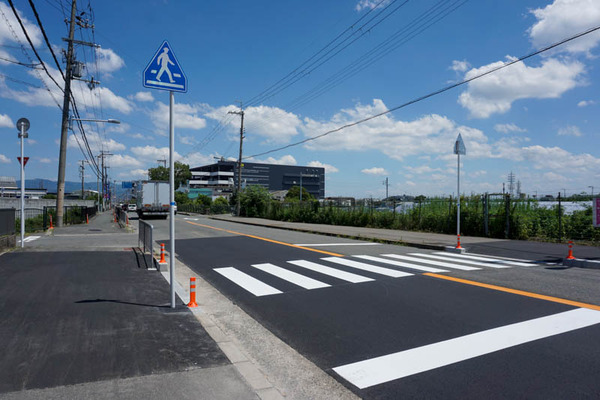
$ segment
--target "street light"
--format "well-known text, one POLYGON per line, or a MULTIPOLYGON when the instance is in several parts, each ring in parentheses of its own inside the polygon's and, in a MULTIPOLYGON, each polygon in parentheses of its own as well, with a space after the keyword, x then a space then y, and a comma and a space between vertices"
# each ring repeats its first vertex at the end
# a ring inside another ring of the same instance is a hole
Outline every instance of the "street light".
MULTIPOLYGON (((66 134, 67 122, 64 115, 63 117, 63 134, 64 138, 61 137, 62 142, 61 142, 59 158, 59 167, 57 183, 56 219, 56 227, 63 227, 64 203, 65 168, 66 164, 66 134)), ((95 119, 89 119, 73 118, 71 115, 68 119, 68 127, 72 130, 72 121, 92 122, 107 123, 120 124, 120 121, 113 119, 107 119, 103 120, 95 119)), ((68 109, 67 105, 64 109, 68 109)))
POLYGON ((20 155, 21 155, 19 159, 20 163, 21 187, 21 204, 20 225, 21 247, 22 249, 24 246, 25 217, 24 209, 25 211, 25 182, 24 167, 27 160, 24 157, 24 138, 28 138, 28 130, 30 126, 30 122, 26 118, 22 118, 17 121, 16 126, 19 132, 18 136, 20 139, 20 155))

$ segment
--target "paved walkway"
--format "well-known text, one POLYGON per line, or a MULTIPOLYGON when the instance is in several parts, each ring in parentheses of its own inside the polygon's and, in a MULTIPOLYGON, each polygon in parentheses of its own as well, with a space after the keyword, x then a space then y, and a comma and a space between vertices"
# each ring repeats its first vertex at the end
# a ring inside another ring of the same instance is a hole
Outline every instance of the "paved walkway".
MULTIPOLYGON (((418 247, 443 250, 447 247, 456 247, 456 236, 452 235, 432 233, 358 227, 278 221, 258 218, 235 217, 230 215, 217 215, 210 218, 219 220, 245 224, 336 236, 375 241, 380 241, 418 247)), ((461 244, 469 252, 544 261, 558 261, 567 256, 568 248, 565 243, 551 243, 487 238, 468 236, 461 236, 461 244)), ((600 248, 592 246, 581 246, 577 245, 573 247, 574 253, 578 258, 590 260, 600 260, 600 248)))
POLYGON ((261 395, 240 372, 190 310, 178 301, 181 307, 171 310, 169 284, 158 271, 146 269, 140 255, 131 248, 136 246, 137 235, 120 228, 113 221, 111 211, 94 216, 87 224, 67 226, 27 243, 25 248, 0 255, 0 382, 0 397, 8 399, 63 399, 67 398, 122 399, 186 399, 199 398, 222 399, 259 399, 261 395))

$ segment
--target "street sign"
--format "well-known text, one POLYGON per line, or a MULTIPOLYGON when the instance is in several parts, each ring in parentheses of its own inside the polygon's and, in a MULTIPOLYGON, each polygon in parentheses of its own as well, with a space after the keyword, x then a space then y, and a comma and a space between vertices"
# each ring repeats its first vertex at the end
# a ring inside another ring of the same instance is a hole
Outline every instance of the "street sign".
MULTIPOLYGON (((23 157, 24 163, 23 162, 23 167, 25 167, 29 159, 29 157, 23 157)), ((21 162, 21 157, 17 157, 17 158, 19 162, 20 164, 21 162)))
POLYGON ((23 131, 28 131, 30 124, 29 120, 26 118, 21 118, 17 121, 16 126, 19 131, 21 131, 23 127, 23 131))
POLYGON ((122 188, 125 189, 129 189, 133 188, 133 182, 122 182, 122 188))
POLYGON ((454 154, 461 155, 466 155, 466 149, 461 135, 460 132, 456 140, 454 148, 454 154))
POLYGON ((176 57, 167 41, 165 41, 158 49, 143 73, 143 86, 148 88, 172 91, 177 92, 187 92, 187 79, 183 71, 178 62, 176 57))

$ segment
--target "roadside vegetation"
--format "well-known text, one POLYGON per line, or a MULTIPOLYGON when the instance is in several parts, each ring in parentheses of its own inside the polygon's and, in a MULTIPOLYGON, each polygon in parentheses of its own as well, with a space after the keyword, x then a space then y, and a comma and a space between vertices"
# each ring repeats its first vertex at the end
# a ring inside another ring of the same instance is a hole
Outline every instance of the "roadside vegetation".
MULTIPOLYGON (((427 198, 421 195, 408 202, 377 202, 366 200, 360 201, 354 206, 341 206, 331 203, 320 203, 303 192, 303 201, 299 202, 299 189, 292 191, 292 195, 283 202, 273 200, 266 189, 256 186, 250 186, 241 193, 241 216, 258 217, 284 221, 416 231, 450 234, 456 234, 457 198, 427 198)), ((487 211, 484 196, 474 195, 461 198, 461 235, 524 240, 557 241, 572 240, 582 243, 600 244, 600 229, 595 229, 592 224, 592 207, 583 206, 578 210, 567 213, 564 208, 557 205, 547 207, 532 199, 512 200, 507 196, 487 197, 487 211)))

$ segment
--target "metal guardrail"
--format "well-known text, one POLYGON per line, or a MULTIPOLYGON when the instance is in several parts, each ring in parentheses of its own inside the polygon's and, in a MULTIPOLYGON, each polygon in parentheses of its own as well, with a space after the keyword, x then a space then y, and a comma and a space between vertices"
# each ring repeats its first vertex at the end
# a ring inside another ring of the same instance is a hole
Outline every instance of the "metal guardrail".
POLYGON ((115 210, 117 216, 118 222, 121 227, 127 226, 129 221, 127 211, 119 207, 116 207, 115 210))
POLYGON ((0 209, 0 236, 5 235, 12 235, 16 233, 15 222, 15 218, 16 210, 13 208, 6 209, 0 209))
POLYGON ((138 247, 143 250, 144 254, 148 251, 152 256, 153 252, 153 226, 150 224, 140 219, 138 229, 138 247))

